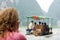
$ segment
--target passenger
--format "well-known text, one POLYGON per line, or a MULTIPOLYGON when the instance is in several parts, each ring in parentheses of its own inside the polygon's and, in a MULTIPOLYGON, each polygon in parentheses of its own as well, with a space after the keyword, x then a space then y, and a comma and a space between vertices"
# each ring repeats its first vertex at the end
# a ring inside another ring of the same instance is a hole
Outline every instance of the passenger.
POLYGON ((34 24, 32 20, 29 25, 29 29, 33 29, 34 24))
POLYGON ((39 22, 39 23, 40 35, 42 35, 44 30, 43 23, 44 22, 39 22))
POLYGON ((29 34, 30 34, 34 26, 34 24, 32 20, 29 25, 29 28, 26 30, 28 35, 29 34))
POLYGON ((2 9, 2 11, 0 13, 0 40, 26 40, 25 36, 19 32, 18 33, 19 29, 18 31, 19 25, 18 18, 19 20, 18 15, 18 13, 16 9, 14 8, 4 8, 6 9, 2 9))
POLYGON ((45 32, 43 33, 48 34, 49 32, 49 28, 47 24, 45 22, 44 25, 44 30, 45 32))
POLYGON ((35 21, 33 30, 36 30, 37 23, 35 21))
POLYGON ((33 33, 36 37, 38 35, 36 30, 38 25, 37 25, 36 21, 34 24, 33 33))

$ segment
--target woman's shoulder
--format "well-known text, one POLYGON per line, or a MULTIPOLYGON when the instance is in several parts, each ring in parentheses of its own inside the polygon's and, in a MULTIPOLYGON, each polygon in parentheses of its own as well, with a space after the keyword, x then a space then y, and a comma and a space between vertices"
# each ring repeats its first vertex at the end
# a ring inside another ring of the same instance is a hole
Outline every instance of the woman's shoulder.
POLYGON ((19 32, 7 32, 7 34, 6 39, 9 40, 26 40, 25 36, 19 32))
POLYGON ((13 35, 13 37, 18 39, 19 40, 26 40, 25 36, 21 33, 19 32, 14 32, 13 35))

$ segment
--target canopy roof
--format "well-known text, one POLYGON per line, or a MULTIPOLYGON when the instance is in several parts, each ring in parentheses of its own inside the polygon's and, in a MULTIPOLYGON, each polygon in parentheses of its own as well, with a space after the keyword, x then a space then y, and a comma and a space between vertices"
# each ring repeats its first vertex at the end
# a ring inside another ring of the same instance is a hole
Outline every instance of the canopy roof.
POLYGON ((31 18, 36 20, 45 19, 51 19, 49 17, 41 16, 27 16, 27 18, 31 18))

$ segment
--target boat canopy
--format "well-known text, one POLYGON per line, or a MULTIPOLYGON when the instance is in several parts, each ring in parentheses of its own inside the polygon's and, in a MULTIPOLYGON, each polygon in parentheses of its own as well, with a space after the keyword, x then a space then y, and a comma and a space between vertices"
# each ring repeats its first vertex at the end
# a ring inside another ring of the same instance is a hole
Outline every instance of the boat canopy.
POLYGON ((27 16, 27 18, 31 18, 35 20, 46 19, 51 19, 49 17, 41 16, 27 16))

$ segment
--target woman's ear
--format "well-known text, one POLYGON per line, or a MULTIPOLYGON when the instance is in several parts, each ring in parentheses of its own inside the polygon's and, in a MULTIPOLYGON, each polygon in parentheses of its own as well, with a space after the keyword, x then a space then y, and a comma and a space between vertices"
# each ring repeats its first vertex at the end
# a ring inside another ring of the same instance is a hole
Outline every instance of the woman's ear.
POLYGON ((15 24, 15 28, 18 29, 19 27, 19 23, 21 22, 16 22, 15 24))

